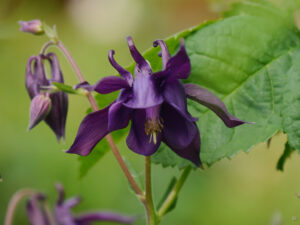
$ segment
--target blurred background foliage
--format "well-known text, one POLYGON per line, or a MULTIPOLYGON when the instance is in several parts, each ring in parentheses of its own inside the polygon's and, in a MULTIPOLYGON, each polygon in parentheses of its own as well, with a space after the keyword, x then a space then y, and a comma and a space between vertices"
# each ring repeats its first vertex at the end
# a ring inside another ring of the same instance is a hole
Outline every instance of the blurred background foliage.
MULTIPOLYGON (((108 49, 116 49, 116 57, 121 65, 127 65, 132 61, 125 41, 126 35, 132 35, 139 49, 144 50, 150 47, 154 39, 163 38, 206 20, 216 19, 220 17, 220 12, 229 6, 230 1, 214 0, 209 1, 199 0, 42 0, 0 0, 0 99, 1 103, 0 114, 0 172, 4 180, 0 184, 0 221, 3 221, 9 199, 16 190, 25 187, 31 187, 48 194, 50 200, 54 202, 57 196, 53 185, 59 181, 65 186, 68 196, 79 195, 83 196, 83 203, 74 210, 113 209, 126 213, 139 215, 137 224, 144 224, 143 208, 128 188, 127 182, 113 156, 109 152, 84 178, 79 179, 78 157, 62 152, 72 143, 79 124, 85 114, 88 103, 84 98, 70 96, 70 108, 67 123, 66 143, 57 143, 55 137, 47 126, 43 123, 30 132, 26 132, 28 121, 30 100, 27 95, 24 85, 25 68, 28 57, 39 52, 41 45, 46 41, 46 37, 36 37, 18 32, 17 20, 27 20, 39 18, 50 24, 56 24, 60 37, 75 58, 87 80, 93 83, 103 76, 116 73, 109 64, 107 58, 108 49)), ((296 154, 287 162, 284 173, 275 170, 276 163, 282 152, 286 140, 285 136, 278 134, 273 138, 269 150, 264 142, 248 153, 240 153, 231 160, 224 159, 204 171, 194 171, 180 194, 178 207, 165 218, 162 224, 237 225, 263 225, 275 223, 281 218, 284 224, 300 224, 300 201, 295 195, 300 189, 300 181, 298 173, 300 169, 300 157, 296 154)), ((157 202, 164 191, 171 176, 179 173, 178 169, 163 169, 159 166, 154 166, 154 190, 157 202)), ((133 163, 141 175, 143 174, 143 159, 126 149, 125 143, 119 143, 120 149, 133 163)), ((59 56, 66 82, 72 86, 77 82, 69 65, 57 50, 53 49, 59 56)), ((15 224, 22 225, 28 224, 23 206, 18 208, 15 224)))

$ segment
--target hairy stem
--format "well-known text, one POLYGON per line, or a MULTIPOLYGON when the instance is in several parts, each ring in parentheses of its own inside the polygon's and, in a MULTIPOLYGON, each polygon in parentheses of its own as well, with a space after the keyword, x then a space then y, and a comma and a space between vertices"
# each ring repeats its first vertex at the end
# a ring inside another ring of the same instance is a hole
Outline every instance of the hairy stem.
MULTIPOLYGON (((106 137, 106 139, 113 153, 119 164, 130 184, 135 192, 141 199, 143 198, 143 194, 140 188, 134 179, 126 165, 118 149, 113 140, 112 136, 109 133, 106 137)), ((61 41, 59 41, 56 43, 51 41, 46 43, 42 49, 44 53, 48 47, 54 44, 56 44, 58 48, 62 51, 67 59, 70 63, 77 77, 80 82, 84 82, 85 80, 78 66, 73 58, 61 41)), ((91 93, 88 93, 87 96, 93 110, 94 111, 95 111, 99 110, 98 106, 94 98, 91 93)))
POLYGON ((147 217, 147 225, 155 225, 157 224, 157 220, 156 211, 154 207, 152 195, 152 191, 151 174, 151 158, 150 156, 146 156, 145 159, 145 201, 144 203, 146 211, 147 217))
POLYGON ((158 212, 158 217, 160 221, 162 218, 168 211, 174 202, 175 202, 178 195, 182 187, 185 182, 191 171, 191 167, 189 166, 185 168, 178 179, 172 190, 169 194, 165 201, 160 208, 158 212))
POLYGON ((13 220, 16 209, 19 202, 24 198, 30 196, 32 196, 37 193, 34 190, 30 189, 23 189, 14 194, 9 203, 8 208, 6 214, 4 225, 11 225, 13 224, 13 220))

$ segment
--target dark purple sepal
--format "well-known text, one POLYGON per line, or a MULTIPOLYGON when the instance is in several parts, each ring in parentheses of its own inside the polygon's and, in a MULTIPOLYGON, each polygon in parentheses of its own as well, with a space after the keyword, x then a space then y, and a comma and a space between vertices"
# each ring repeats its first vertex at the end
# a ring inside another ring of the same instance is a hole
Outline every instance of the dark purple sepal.
POLYGON ((133 223, 135 220, 135 218, 122 215, 118 213, 108 212, 92 212, 90 213, 85 213, 76 217, 75 221, 76 221, 78 225, 90 225, 94 222, 113 222, 123 224, 133 224, 133 223))
POLYGON ((108 128, 109 132, 111 132, 117 130, 122 129, 128 126, 129 121, 131 118, 133 110, 124 106, 123 103, 123 102, 118 101, 114 103, 113 103, 109 109, 108 118, 108 128))
POLYGON ((197 118, 192 117, 189 113, 187 109, 187 105, 186 94, 183 86, 180 80, 173 80, 166 82, 162 95, 163 93, 164 100, 175 109, 184 117, 188 120, 194 122, 198 120, 197 118))
POLYGON ((30 108, 30 123, 28 127, 28 130, 32 129, 34 127, 40 122, 47 116, 51 109, 51 100, 49 97, 49 95, 43 94, 37 94, 32 100, 30 108))
POLYGON ((163 139, 168 145, 171 149, 177 149, 177 148, 181 149, 186 147, 190 145, 190 144, 193 140, 198 130, 198 128, 196 124, 192 121, 187 119, 171 106, 166 103, 162 105, 161 110, 161 116, 163 121, 163 125, 164 127, 162 132, 163 138, 163 139))
POLYGON ((131 150, 137 153, 145 156, 149 156, 155 153, 157 150, 160 144, 161 140, 161 133, 158 133, 156 139, 156 143, 153 142, 155 141, 151 141, 150 136, 146 134, 145 130, 146 114, 145 110, 135 110, 133 114, 130 132, 126 139, 127 145, 131 150))
POLYGON ((95 85, 94 90, 99 93, 103 94, 107 94, 121 89, 124 88, 128 88, 130 87, 127 81, 123 78, 115 76, 109 76, 103 78, 95 85))
POLYGON ((231 128, 246 123, 251 123, 240 120, 229 113, 224 103, 216 96, 211 92, 197 85, 193 84, 184 84, 185 94, 186 92, 187 97, 207 107, 217 114, 227 127, 231 128))
POLYGON ((75 139, 75 140, 70 148, 67 152, 84 156, 88 155, 99 141, 103 138, 109 133, 108 128, 108 113, 110 106, 109 106, 101 110, 91 113, 85 117, 81 123, 75 139))
POLYGON ((173 145, 169 145, 170 143, 166 140, 163 137, 163 140, 175 153, 181 157, 186 159, 190 161, 196 165, 198 167, 199 167, 203 164, 202 163, 200 159, 200 144, 201 146, 200 135, 198 128, 194 138, 191 143, 187 146, 183 148, 179 148, 179 147, 173 145))

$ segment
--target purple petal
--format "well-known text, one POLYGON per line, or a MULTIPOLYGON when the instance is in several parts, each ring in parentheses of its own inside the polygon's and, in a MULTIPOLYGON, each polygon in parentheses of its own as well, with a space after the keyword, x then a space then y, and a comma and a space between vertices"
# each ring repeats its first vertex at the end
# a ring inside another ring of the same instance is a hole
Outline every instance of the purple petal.
POLYGON ((162 40, 157 40, 153 43, 154 47, 157 47, 159 44, 161 48, 161 53, 163 68, 163 70, 166 69, 168 61, 169 61, 171 57, 168 49, 166 43, 162 40))
POLYGON ((137 153, 142 155, 149 156, 156 152, 160 144, 161 140, 161 135, 159 132, 157 135, 157 141, 155 145, 152 141, 150 143, 150 135, 148 136, 145 131, 145 129, 146 115, 145 110, 135 110, 133 115, 130 132, 128 136, 126 141, 129 148, 133 151, 137 153))
POLYGON ((140 53, 136 48, 132 39, 129 35, 127 38, 127 41, 128 45, 132 56, 136 63, 136 68, 137 66, 138 70, 142 70, 144 71, 151 72, 151 68, 149 64, 140 53))
POLYGON ((140 75, 142 76, 136 76, 133 85, 132 95, 129 101, 125 102, 124 105, 130 108, 139 109, 143 109, 155 106, 160 104, 163 102, 163 98, 159 92, 152 77, 150 76, 140 75))
POLYGON ((167 63, 166 68, 162 71, 158 72, 154 74, 153 75, 158 78, 178 79, 186 79, 189 77, 191 70, 191 66, 190 61, 185 48, 183 39, 181 39, 180 42, 180 49, 177 54, 169 59, 167 63))
POLYGON ((171 106, 167 104, 163 104, 161 110, 161 116, 163 120, 163 132, 164 142, 168 143, 168 146, 172 149, 181 149, 186 147, 190 145, 198 131, 197 125, 193 122, 192 121, 187 119, 181 114, 171 106))
POLYGON ((119 73, 128 83, 131 88, 133 82, 133 78, 132 74, 128 71, 126 70, 118 64, 115 60, 113 56, 114 56, 115 52, 112 50, 110 50, 108 54, 108 57, 111 64, 119 73))
POLYGON ((95 86, 95 88, 94 90, 102 94, 106 94, 119 90, 123 88, 128 88, 130 87, 127 81, 123 78, 122 78, 115 76, 110 76, 102 78, 95 86))
POLYGON ((133 110, 128 108, 123 105, 123 102, 117 102, 113 104, 112 105, 109 110, 108 117, 108 128, 109 132, 110 132, 127 127, 132 114, 132 112, 133 110))
POLYGON ((217 114, 223 121, 227 127, 233 127, 238 126, 247 122, 240 120, 229 113, 224 103, 216 96, 211 92, 197 85, 193 84, 185 84, 184 87, 187 97, 207 107, 217 114))
POLYGON ((108 128, 108 113, 110 105, 102 110, 97 111, 90 114, 86 116, 80 125, 77 135, 74 142, 70 148, 67 152, 67 153, 71 153, 78 154, 84 156, 88 155, 99 141, 103 138, 109 133, 108 128))
POLYGON ((182 148, 178 148, 171 143, 169 145, 169 142, 163 138, 163 140, 175 153, 181 157, 191 161, 193 163, 198 167, 202 164, 200 158, 200 143, 201 145, 200 138, 200 134, 198 129, 197 132, 194 138, 190 144, 186 147, 182 148))
POLYGON ((174 80, 166 82, 163 93, 164 99, 165 101, 173 107, 183 116, 188 120, 189 120, 193 122, 197 121, 197 118, 194 118, 188 113, 187 108, 186 96, 183 85, 182 85, 180 81, 177 80, 174 80))
POLYGON ((76 221, 81 225, 88 225, 92 223, 93 222, 101 221, 114 222, 124 224, 132 224, 135 220, 136 219, 132 217, 128 217, 117 213, 109 212, 97 212, 93 213, 87 213, 76 217, 76 221))
POLYGON ((49 97, 42 94, 37 94, 32 100, 30 108, 30 123, 28 129, 29 130, 33 128, 34 127, 47 116, 51 109, 51 100, 49 97))
POLYGON ((49 225, 49 221, 46 217, 44 212, 42 210, 39 205, 39 200, 37 196, 33 196, 27 203, 26 207, 27 215, 31 225, 49 225))

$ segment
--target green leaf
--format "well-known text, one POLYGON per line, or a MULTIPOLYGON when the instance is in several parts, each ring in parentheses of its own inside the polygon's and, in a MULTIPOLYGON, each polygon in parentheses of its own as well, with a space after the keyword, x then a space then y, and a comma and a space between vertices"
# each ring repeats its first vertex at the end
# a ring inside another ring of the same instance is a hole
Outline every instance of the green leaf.
MULTIPOLYGON (((300 134, 299 130, 300 124, 300 91, 298 91, 300 84, 300 34, 293 21, 293 8, 291 3, 286 9, 280 9, 268 2, 261 0, 255 1, 245 1, 234 5, 232 9, 224 14, 224 18, 217 21, 208 22, 170 37, 166 41, 171 54, 175 54, 178 48, 180 37, 185 39, 186 48, 192 64, 191 74, 187 82, 195 83, 209 90, 218 96, 225 104, 231 114, 243 120, 256 123, 254 124, 247 124, 234 128, 227 128, 223 123, 212 111, 197 103, 189 100, 188 104, 189 112, 199 119, 197 123, 201 136, 201 155, 202 162, 210 165, 225 157, 230 158, 234 156, 240 151, 248 151, 257 144, 266 141, 278 132, 282 131, 288 135, 288 142, 291 148, 296 149, 300 152, 300 134)), ((177 166, 182 169, 191 163, 186 160, 180 158, 164 145, 161 145, 160 149, 153 157, 152 162, 161 164, 165 166, 177 166)), ((158 71, 162 68, 161 59, 158 55, 160 48, 151 48, 143 54, 151 64, 153 71, 158 71)), ((116 96, 97 95, 98 103, 102 108, 111 102, 116 96)), ((133 72, 134 64, 127 68, 133 72)), ((287 0, 286 4, 292 2, 287 0)))
MULTIPOLYGON (((185 37, 186 46, 192 65, 192 72, 187 82, 195 83, 211 91, 221 98, 231 113, 242 120, 256 123, 251 125, 244 125, 231 129, 227 128, 223 123, 213 112, 193 101, 188 101, 189 112, 199 119, 197 123, 201 136, 201 161, 209 165, 225 157, 230 158, 237 154, 240 150, 248 151, 258 143, 266 141, 276 133, 282 131, 287 134, 290 146, 300 151, 300 134, 299 130, 300 124, 300 93, 299 89, 300 83, 300 41, 299 32, 295 26, 291 16, 287 11, 283 11, 268 3, 261 1, 245 1, 234 6, 232 10, 225 14, 225 19, 211 23, 207 23, 194 29, 189 32, 180 34, 167 40, 167 44, 174 54, 178 44, 178 37, 185 37)), ((177 165, 182 169, 187 161, 180 158, 163 145, 160 150, 155 154, 153 162, 162 164, 164 166, 172 166, 177 165)), ((155 70, 159 70, 162 65, 153 59, 157 56, 158 50, 152 49, 145 54, 155 70)))
POLYGON ((61 83, 57 82, 51 82, 52 85, 57 88, 57 89, 70 94, 80 94, 78 90, 74 90, 71 86, 61 83))
POLYGON ((277 163, 277 167, 276 165, 277 170, 283 171, 284 169, 284 165, 286 161, 291 155, 295 150, 291 148, 289 144, 288 145, 288 141, 285 146, 284 152, 283 153, 279 159, 277 163))

